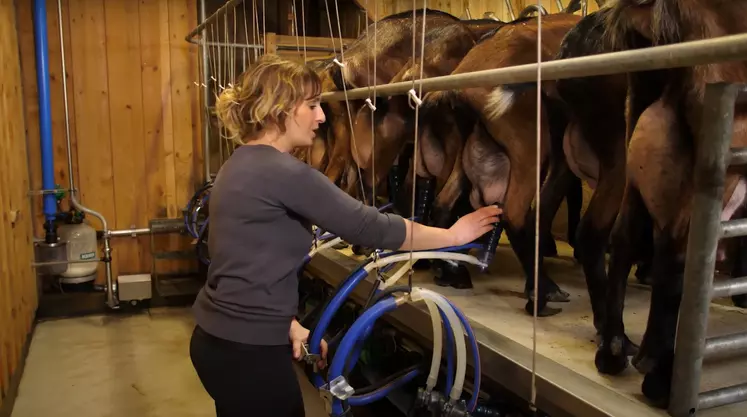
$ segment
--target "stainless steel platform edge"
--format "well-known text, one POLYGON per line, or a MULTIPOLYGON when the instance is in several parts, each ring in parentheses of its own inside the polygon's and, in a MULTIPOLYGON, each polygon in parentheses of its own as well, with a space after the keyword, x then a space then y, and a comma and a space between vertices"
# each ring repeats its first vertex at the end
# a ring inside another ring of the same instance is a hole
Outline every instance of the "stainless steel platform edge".
MULTIPOLYGON (((581 417, 628 417, 667 416, 665 411, 631 399, 609 388, 599 384, 548 358, 537 354, 537 406, 554 417, 568 416, 581 417)), ((470 320, 478 342, 483 376, 506 388, 527 401, 530 399, 532 350, 488 328, 470 320)), ((432 343, 432 329, 427 310, 423 303, 404 305, 382 319, 428 346, 432 343)), ((348 276, 359 265, 357 261, 337 251, 329 249, 316 254, 305 270, 312 276, 323 280, 335 287, 348 276)), ((364 303, 374 281, 370 276, 354 290, 351 299, 358 304, 364 303)), ((472 355, 468 354, 469 365, 473 366, 472 355)))

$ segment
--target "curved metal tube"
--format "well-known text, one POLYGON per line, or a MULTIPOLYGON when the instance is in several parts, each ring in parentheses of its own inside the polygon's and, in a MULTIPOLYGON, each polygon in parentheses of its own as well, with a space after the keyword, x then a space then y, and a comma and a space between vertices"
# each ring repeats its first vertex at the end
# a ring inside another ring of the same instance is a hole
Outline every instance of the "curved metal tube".
POLYGON ((513 6, 510 0, 504 0, 504 3, 508 11, 511 18, 511 20, 516 20, 516 17, 513 8, 513 6))
MULTIPOLYGON (((103 260, 105 264, 106 278, 107 305, 111 308, 115 309, 119 307, 116 287, 112 277, 111 258, 110 231, 105 217, 100 213, 84 206, 76 199, 76 190, 74 186, 74 179, 71 148, 68 99, 66 77, 62 75, 65 117, 66 137, 70 199, 72 206, 81 211, 97 218, 101 221, 103 229, 104 249, 104 256, 103 260)), ((61 0, 57 0, 60 38, 62 74, 67 74, 66 68, 63 27, 61 0)))
POLYGON ((521 19, 527 17, 533 12, 537 12, 544 16, 548 14, 547 10, 543 6, 539 6, 535 4, 531 4, 524 8, 521 12, 518 17, 518 19, 521 19))

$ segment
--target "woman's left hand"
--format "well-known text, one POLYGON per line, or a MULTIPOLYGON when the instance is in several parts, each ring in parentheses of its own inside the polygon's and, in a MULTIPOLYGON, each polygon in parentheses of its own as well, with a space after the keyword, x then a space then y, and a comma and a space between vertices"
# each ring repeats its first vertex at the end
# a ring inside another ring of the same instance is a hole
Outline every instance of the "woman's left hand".
MULTIPOLYGON (((293 358, 296 360, 301 360, 303 356, 302 357, 303 344, 307 343, 308 338, 310 334, 310 331, 302 326, 296 319, 293 319, 289 332, 289 338, 292 344, 293 350, 293 358)), ((326 365, 327 351, 328 347, 326 341, 322 339, 320 344, 321 352, 321 360, 317 364, 318 368, 323 370, 326 365)))

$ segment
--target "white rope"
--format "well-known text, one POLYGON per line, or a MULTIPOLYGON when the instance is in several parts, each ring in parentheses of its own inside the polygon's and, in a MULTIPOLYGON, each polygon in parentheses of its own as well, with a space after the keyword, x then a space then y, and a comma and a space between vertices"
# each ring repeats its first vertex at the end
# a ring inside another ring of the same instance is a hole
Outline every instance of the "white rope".
POLYGON ((268 54, 267 47, 267 36, 266 15, 266 7, 265 0, 263 0, 262 3, 262 7, 263 21, 262 28, 264 36, 264 54, 268 54))
MULTIPOLYGON (((413 157, 413 161, 412 168, 413 176, 411 204, 411 215, 414 221, 416 201, 416 185, 418 153, 419 153, 418 142, 418 129, 419 109, 421 104, 423 72, 425 37, 427 0, 423 0, 423 21, 421 37, 420 64, 420 80, 419 93, 415 95, 415 81, 414 76, 412 82, 412 88, 409 92, 410 98, 416 103, 415 107, 413 157)), ((412 64, 416 63, 416 21, 417 15, 416 4, 416 0, 413 0, 412 49, 412 64)), ((414 266, 413 258, 414 226, 411 231, 409 270, 408 273, 408 286, 412 289, 413 264, 414 266)), ((425 223, 425 218, 420 221, 425 223)))
MULTIPOLYGON (((533 329, 532 371, 531 390, 531 396, 530 407, 536 412, 536 398, 537 394, 536 377, 537 337, 538 297, 542 296, 538 290, 539 277, 538 279, 540 224, 540 203, 541 143, 541 67, 542 35, 542 13, 537 13, 538 24, 537 51, 537 82, 536 90, 537 94, 536 101, 536 181, 535 200, 536 198, 535 212, 535 240, 534 265, 533 329)), ((537 0, 537 5, 541 8, 541 0, 537 0)))
MULTIPOLYGON (((235 84, 236 80, 236 64, 235 66, 237 48, 232 46, 231 69, 231 79, 229 85, 231 88, 235 84)), ((233 42, 237 44, 237 14, 234 8, 233 19, 233 42)))
MULTIPOLYGON (((261 41, 261 37, 259 29, 259 21, 257 4, 256 0, 253 0, 253 13, 252 17, 253 21, 253 42, 258 45, 261 41)), ((260 54, 257 49, 254 50, 255 62, 259 59, 259 56, 264 54, 264 45, 263 43, 262 53, 260 54)))
MULTIPOLYGON (((340 58, 342 62, 336 58, 333 60, 340 68, 341 75, 345 100, 348 116, 351 140, 355 154, 360 157, 356 144, 354 131, 352 114, 348 97, 347 92, 344 67, 345 67, 344 60, 345 62, 344 56, 343 39, 341 33, 338 4, 337 0, 335 0, 335 7, 337 22, 338 32, 340 40, 340 58)), ((361 187, 362 197, 365 205, 366 201, 365 190, 362 173, 360 165, 356 163, 356 166, 358 174, 358 179, 361 187)), ((333 45, 333 49, 336 49, 332 28, 331 17, 329 13, 328 0, 325 0, 325 5, 327 13, 330 31, 330 35, 333 45)))
MULTIPOLYGON (((376 94, 377 80, 376 76, 377 68, 377 24, 375 18, 374 21, 373 76, 373 80, 371 78, 370 60, 367 60, 367 67, 368 87, 370 92, 372 81, 373 81, 373 95, 366 99, 366 103, 371 111, 371 155, 372 195, 372 205, 376 207, 376 186, 377 180, 375 168, 376 166, 375 129, 376 94)), ((368 26, 368 0, 366 0, 365 15, 365 26, 367 43, 370 42, 368 26)), ((377 4, 374 0, 374 16, 378 17, 377 8, 377 4)))
MULTIPOLYGON (((247 19, 246 6, 246 1, 242 2, 243 11, 243 15, 244 19, 243 19, 245 35, 245 40, 247 45, 250 45, 249 39, 247 19)), ((244 48, 243 59, 243 71, 246 72, 246 65, 249 58, 249 50, 244 48)))
POLYGON ((303 46, 304 62, 305 64, 307 61, 307 47, 306 40, 305 19, 305 0, 301 0, 301 17, 303 46))
POLYGON ((296 10, 296 0, 293 0, 293 2, 291 5, 293 19, 292 28, 296 38, 297 53, 300 55, 300 40, 299 33, 297 25, 298 20, 296 10))

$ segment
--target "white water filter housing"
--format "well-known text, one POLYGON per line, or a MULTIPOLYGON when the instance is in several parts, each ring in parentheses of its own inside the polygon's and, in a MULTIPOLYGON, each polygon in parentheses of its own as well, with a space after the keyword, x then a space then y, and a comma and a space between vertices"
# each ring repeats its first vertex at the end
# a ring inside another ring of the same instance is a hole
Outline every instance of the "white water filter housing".
MULTIPOLYGON (((95 228, 91 226, 85 221, 78 223, 61 225, 58 229, 60 240, 67 242, 67 259, 70 261, 89 261, 98 259, 98 248, 95 228)), ((90 280, 94 279, 98 266, 98 262, 78 262, 76 263, 69 263, 66 271, 60 275, 66 278, 75 278, 90 277, 90 280)))

